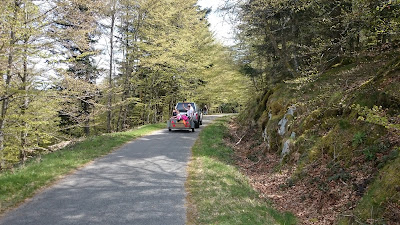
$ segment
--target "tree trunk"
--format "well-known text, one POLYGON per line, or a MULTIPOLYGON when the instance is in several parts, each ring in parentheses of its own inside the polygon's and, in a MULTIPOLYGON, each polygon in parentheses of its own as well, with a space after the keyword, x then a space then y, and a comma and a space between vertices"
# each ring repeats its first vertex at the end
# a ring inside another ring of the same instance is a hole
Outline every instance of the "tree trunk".
MULTIPOLYGON (((23 103, 21 107, 21 114, 22 118, 25 118, 26 112, 28 108, 29 104, 29 98, 27 93, 28 91, 27 78, 28 74, 27 69, 27 60, 25 55, 24 58, 24 63, 22 85, 21 90, 23 91, 24 95, 23 99, 23 103)), ((27 122, 24 120, 22 123, 23 130, 21 132, 21 140, 20 159, 24 162, 25 162, 27 158, 26 154, 25 149, 27 149, 27 138, 28 134, 27 127, 27 122)))
POLYGON ((10 32, 10 37, 9 46, 10 50, 9 50, 7 67, 5 77, 5 83, 4 85, 5 89, 4 93, 4 97, 1 104, 0 125, 0 169, 4 167, 5 165, 4 154, 3 149, 4 151, 4 143, 5 139, 4 134, 4 130, 6 122, 6 116, 9 105, 10 91, 10 86, 13 70, 12 72, 13 67, 14 45, 16 42, 15 29, 15 25, 17 17, 18 10, 20 6, 20 2, 16 0, 14 1, 13 22, 10 32))
MULTIPOLYGON (((25 150, 27 149, 27 143, 28 129, 26 120, 25 117, 27 108, 28 110, 29 103, 28 90, 28 86, 27 82, 28 76, 27 62, 28 56, 27 47, 28 39, 27 37, 24 41, 25 46, 24 46, 23 67, 23 74, 21 78, 22 85, 21 85, 20 89, 24 94, 23 100, 23 104, 21 106, 21 115, 23 119, 22 124, 23 129, 20 134, 21 140, 20 157, 20 161, 21 159, 24 163, 26 161, 27 157, 25 150)), ((27 16, 27 14, 24 15, 27 16)))
POLYGON ((84 132, 85 136, 89 136, 90 134, 90 106, 88 102, 87 103, 88 99, 86 97, 85 100, 83 103, 84 120, 84 132))
MULTIPOLYGON (((2 101, 1 113, 0 118, 0 158, 1 156, 0 168, 4 168, 4 153, 3 155, 5 137, 4 136, 4 130, 6 122, 6 118, 5 118, 7 113, 9 101, 9 89, 12 73, 13 54, 11 49, 9 56, 8 57, 8 63, 6 75, 4 99, 2 101)), ((12 39, 13 38, 15 38, 14 33, 15 32, 11 32, 12 39)))
POLYGON ((118 133, 121 129, 120 128, 120 123, 122 115, 123 106, 120 106, 119 113, 118 112, 118 117, 116 125, 116 130, 118 133))
MULTIPOLYGON (((278 56, 279 54, 279 57, 282 63, 286 68, 289 73, 294 77, 296 76, 296 72, 290 64, 289 60, 288 59, 287 53, 282 50, 279 49, 278 44, 275 37, 272 33, 269 25, 267 25, 265 29, 267 37, 270 40, 271 44, 275 51, 278 56)), ((285 48, 286 44, 285 38, 282 44, 283 48, 285 48)))
MULTIPOLYGON (((23 102, 21 106, 21 115, 23 119, 22 124, 23 129, 20 134, 21 141, 20 156, 20 160, 24 162, 27 160, 26 150, 27 148, 28 143, 27 139, 28 135, 28 125, 25 118, 26 118, 26 110, 27 110, 29 106, 28 85, 28 75, 29 77, 28 70, 28 46, 29 38, 31 38, 27 35, 24 40, 23 62, 23 73, 21 77, 21 85, 20 89, 22 92, 24 96, 23 97, 23 102)), ((27 29, 28 18, 28 14, 26 6, 24 8, 24 19, 25 29, 27 29)))
POLYGON ((111 131, 112 107, 112 98, 113 92, 112 88, 113 88, 112 82, 113 64, 114 39, 114 35, 115 17, 116 12, 115 10, 116 4, 116 0, 114 0, 113 3, 111 14, 111 21, 110 40, 110 53, 109 72, 109 92, 108 96, 107 115, 107 132, 110 133, 111 131))

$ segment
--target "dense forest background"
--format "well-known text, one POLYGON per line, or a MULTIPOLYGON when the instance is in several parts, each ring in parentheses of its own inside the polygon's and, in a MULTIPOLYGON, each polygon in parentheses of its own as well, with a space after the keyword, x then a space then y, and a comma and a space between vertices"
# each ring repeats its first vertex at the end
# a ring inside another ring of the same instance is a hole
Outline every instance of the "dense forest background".
POLYGON ((214 40, 213 35, 208 29, 209 25, 205 17, 208 10, 201 10, 194 0, 117 0, 99 1, 73 0, 40 1, 28 0, 5 0, 0 7, 0 65, 1 71, 0 102, 1 106, 0 123, 0 168, 5 168, 17 162, 23 162, 29 157, 49 150, 49 146, 73 138, 125 130, 144 124, 161 122, 168 118, 177 101, 194 101, 202 108, 206 103, 212 111, 235 110, 243 103, 249 82, 232 65, 232 60, 226 48, 214 40))

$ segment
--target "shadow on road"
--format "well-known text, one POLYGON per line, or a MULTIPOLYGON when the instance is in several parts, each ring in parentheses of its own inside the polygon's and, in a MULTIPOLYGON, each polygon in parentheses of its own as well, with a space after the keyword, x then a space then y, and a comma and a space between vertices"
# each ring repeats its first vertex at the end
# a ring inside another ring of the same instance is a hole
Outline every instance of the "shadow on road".
POLYGON ((5 215, 0 221, 1 225, 44 224, 162 224, 168 225, 185 224, 186 217, 184 184, 187 176, 186 168, 191 154, 190 150, 193 144, 202 128, 213 120, 224 115, 206 115, 203 121, 203 126, 195 132, 180 130, 168 132, 167 128, 138 139, 125 145, 118 150, 77 171, 76 173, 61 180, 57 184, 41 193, 17 209, 5 215))

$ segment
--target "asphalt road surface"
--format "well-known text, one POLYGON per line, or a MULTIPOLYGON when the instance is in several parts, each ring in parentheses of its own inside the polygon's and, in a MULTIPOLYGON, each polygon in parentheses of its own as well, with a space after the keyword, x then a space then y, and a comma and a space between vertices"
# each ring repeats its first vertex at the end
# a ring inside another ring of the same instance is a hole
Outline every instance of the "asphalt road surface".
MULTIPOLYGON (((124 224, 137 224, 144 225, 148 224, 173 225, 185 224, 186 219, 185 198, 186 194, 184 186, 187 176, 186 168, 191 154, 190 150, 202 128, 194 132, 184 131, 175 131, 169 132, 165 129, 138 139, 122 147, 109 155, 97 160, 73 174, 62 179, 53 186, 38 194, 18 208, 9 212, 0 219, 0 225, 32 225, 97 224, 117 225, 124 224)), ((203 127, 218 116, 204 116, 203 127)))

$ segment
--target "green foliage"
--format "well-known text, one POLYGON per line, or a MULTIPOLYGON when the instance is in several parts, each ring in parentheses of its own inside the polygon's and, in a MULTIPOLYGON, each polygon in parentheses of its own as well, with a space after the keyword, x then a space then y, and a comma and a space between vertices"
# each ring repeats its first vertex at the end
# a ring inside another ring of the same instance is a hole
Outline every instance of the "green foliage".
MULTIPOLYGON (((378 143, 380 144, 376 144, 370 145, 365 148, 364 147, 363 153, 366 159, 367 160, 369 161, 376 160, 377 156, 377 153, 384 153, 388 148, 387 146, 382 143, 378 143)), ((386 160, 387 159, 383 159, 384 163, 386 160)), ((384 156, 387 157, 389 156, 384 156)))
POLYGON ((346 182, 349 180, 350 180, 351 176, 344 168, 340 167, 337 163, 332 162, 327 165, 327 167, 330 169, 327 181, 335 181, 340 180, 346 182))
POLYGON ((365 155, 366 160, 367 160, 371 161, 375 159, 376 156, 375 153, 374 149, 368 148, 367 148, 363 150, 363 154, 365 155))
POLYGON ((375 106, 371 109, 367 108, 368 107, 363 107, 357 104, 352 107, 357 111, 360 116, 358 118, 359 120, 374 124, 383 126, 388 129, 393 130, 399 134, 400 134, 400 124, 395 122, 390 122, 389 119, 393 121, 395 121, 400 120, 400 116, 395 117, 391 117, 382 107, 375 106))
POLYGON ((361 145, 365 142, 366 138, 366 134, 364 132, 360 131, 356 133, 355 133, 353 137, 352 142, 353 146, 357 147, 357 146, 361 145))
POLYGON ((49 41, 42 39, 44 33, 43 26, 45 28, 47 15, 42 12, 39 6, 32 1, 10 1, 6 0, 0 7, 2 30, 0 33, 0 65, 2 77, 0 84, 0 104, 2 109, 0 113, 0 170, 10 167, 14 163, 25 161, 28 157, 39 153, 48 145, 53 142, 59 135, 57 131, 58 120, 57 116, 59 108, 58 105, 58 99, 54 98, 55 93, 51 90, 46 90, 46 82, 42 81, 47 79, 42 73, 46 71, 39 71, 35 68, 40 60, 44 58, 43 50, 49 41))
POLYGON ((54 1, 54 7, 50 11, 45 4, 38 4, 33 0, 19 1, 6 0, 0 7, 0 68, 3 77, 0 87, 0 103, 2 107, 0 118, 0 169, 10 166, 42 152, 50 145, 70 137, 90 136, 107 132, 126 130, 140 125, 164 121, 169 117, 176 102, 185 100, 194 101, 201 107, 207 103, 211 111, 236 112, 245 104, 252 91, 249 80, 240 73, 227 48, 215 42, 206 18, 206 11, 200 10, 195 0, 138 0, 89 1, 79 0, 54 1), (107 41, 105 45, 97 44, 100 39, 107 41), (39 62, 47 61, 49 65, 42 66, 39 62), (104 22, 111 20, 117 23, 112 25, 104 22), (109 62, 106 70, 103 61, 109 62), (101 61, 97 61, 100 55, 102 53, 101 61))
POLYGON ((232 150, 223 143, 223 139, 227 134, 226 122, 229 120, 225 117, 206 127, 201 133, 193 149, 193 157, 189 167, 189 177, 186 186, 189 192, 189 203, 195 211, 188 211, 188 224, 277 224, 297 224, 293 215, 287 212, 281 213, 271 208, 265 200, 259 199, 258 194, 251 188, 246 177, 240 173, 239 169, 233 165, 232 150))
POLYGON ((351 125, 348 120, 344 119, 340 119, 342 120, 339 120, 339 127, 344 130, 345 130, 351 127, 351 125))
POLYGON ((288 78, 306 76, 323 72, 329 68, 341 67, 356 62, 355 55, 364 53, 366 49, 377 48, 384 46, 391 47, 399 38, 399 22, 396 18, 400 10, 399 4, 392 1, 366 1, 362 0, 328 1, 300 1, 292 2, 285 0, 274 1, 268 0, 247 1, 240 5, 240 23, 239 28, 241 32, 238 36, 244 49, 240 52, 243 64, 243 69, 247 75, 258 81, 261 88, 268 82, 274 83, 283 81, 288 78))
POLYGON ((208 52, 209 54, 203 59, 210 64, 205 67, 205 70, 200 71, 199 75, 203 82, 195 91, 197 93, 194 97, 195 100, 201 104, 207 104, 212 111, 216 112, 220 108, 227 104, 232 105, 237 105, 236 110, 242 110, 243 106, 248 105, 248 99, 252 96, 255 91, 251 85, 250 80, 238 71, 238 68, 233 60, 228 48, 218 44, 214 44, 208 52))

